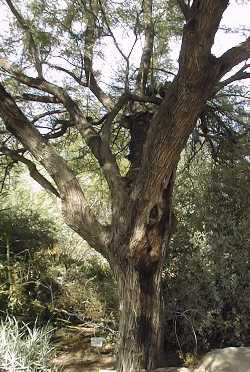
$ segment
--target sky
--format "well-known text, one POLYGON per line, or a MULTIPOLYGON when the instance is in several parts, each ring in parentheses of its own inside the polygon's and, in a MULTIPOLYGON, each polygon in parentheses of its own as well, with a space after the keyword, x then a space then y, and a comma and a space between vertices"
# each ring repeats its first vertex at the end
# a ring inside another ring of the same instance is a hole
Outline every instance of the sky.
MULTIPOLYGON (((221 24, 221 26, 236 28, 240 26, 244 26, 250 30, 250 0, 243 0, 241 1, 231 0, 230 5, 225 12, 221 24)), ((248 35, 243 35, 239 33, 226 33, 220 30, 217 33, 214 46, 212 51, 217 57, 223 53, 228 49, 236 45, 245 40, 248 35)), ((113 69, 112 65, 116 64, 119 65, 120 61, 120 57, 117 53, 116 49, 109 38, 105 49, 104 60, 97 61, 96 66, 106 78, 111 77, 113 73, 113 69)), ((6 16, 6 8, 0 1, 0 33, 5 31, 8 23, 6 16)), ((171 44, 172 49, 171 56, 176 66, 179 53, 180 41, 174 40, 171 44)), ((132 40, 128 40, 126 37, 122 37, 121 47, 125 51, 129 50, 132 40)), ((138 64, 140 60, 140 44, 134 52, 132 56, 133 62, 138 64)), ((34 182, 32 182, 32 188, 40 189, 39 185, 34 186, 34 182)), ((250 80, 244 82, 245 84, 250 86, 250 80)))
MULTIPOLYGON (((223 54, 225 51, 242 42, 250 35, 250 0, 230 0, 230 4, 224 13, 220 26, 223 28, 230 28, 235 29, 244 28, 248 28, 248 33, 236 32, 232 32, 228 33, 220 29, 216 34, 214 45, 211 52, 217 57, 223 54)), ((120 66, 122 61, 123 61, 111 39, 112 38, 107 38, 106 48, 104 50, 104 59, 97 60, 95 65, 97 70, 100 70, 105 80, 111 79, 114 74, 114 66, 120 66)), ((125 34, 118 30, 114 33, 120 43, 120 47, 127 56, 134 42, 134 38, 129 39, 125 34)), ((181 38, 178 39, 174 38, 170 44, 171 51, 170 56, 177 69, 178 66, 178 60, 181 43, 181 38)), ((135 64, 135 66, 139 66, 141 55, 142 40, 139 40, 131 56, 131 63, 135 64)), ((250 85, 250 80, 244 80, 243 84, 250 85)), ((232 74, 240 67, 232 69, 232 74)), ((102 85, 103 89, 105 89, 105 85, 102 85)))
MULTIPOLYGON (((250 0, 237 1, 233 0, 235 1, 231 1, 229 6, 224 13, 221 23, 221 26, 224 27, 239 28, 239 25, 250 29, 250 0)), ((225 52, 225 51, 233 46, 238 44, 246 39, 247 35, 246 35, 242 35, 242 33, 226 33, 225 31, 219 30, 216 35, 215 42, 212 50, 214 55, 218 56, 225 52)), ((178 50, 172 53, 176 57, 178 50)), ((249 31, 247 36, 250 36, 250 31, 249 31)))
MULTIPOLYGON (((250 29, 250 0, 231 0, 228 8, 224 13, 221 23, 222 27, 237 29, 241 26, 250 29)), ((219 30, 216 35, 215 42, 212 51, 215 56, 219 56, 227 50, 245 40, 250 35, 250 31, 248 31, 248 35, 236 32, 234 33, 227 33, 223 30, 219 30)), ((107 43, 106 51, 104 54, 104 59, 107 64, 103 64, 103 61, 97 61, 96 65, 97 69, 101 69, 103 75, 111 77, 114 73, 113 68, 114 63, 111 63, 111 59, 116 65, 120 65, 121 59, 117 52, 117 51, 110 38, 107 43)), ((178 59, 181 42, 181 40, 174 39, 170 44, 171 50, 171 58, 176 68, 178 64, 178 59)), ((126 53, 130 50, 133 40, 129 40, 126 36, 117 32, 117 40, 122 40, 121 46, 122 50, 126 53)), ((140 40, 132 55, 131 61, 137 65, 139 64, 141 53, 140 40)), ((250 84, 250 82, 245 82, 245 84, 250 84)))
MULTIPOLYGON (((237 28, 240 26, 250 29, 250 0, 231 0, 229 6, 225 12, 220 26, 226 27, 237 28)), ((107 38, 104 44, 104 59, 96 60, 95 65, 96 69, 100 71, 105 78, 105 80, 109 80, 114 73, 114 66, 119 66, 122 59, 113 43, 111 38, 107 38)), ((242 35, 242 33, 227 33, 221 30, 219 30, 216 35, 215 42, 212 51, 214 55, 218 56, 233 46, 238 44, 246 39, 246 37, 250 35, 250 31, 247 35, 242 35)), ((127 54, 133 43, 134 39, 130 39, 118 30, 115 34, 117 35, 117 39, 120 43, 121 49, 127 54)), ((3 0, 0 4, 0 33, 5 31, 8 23, 6 15, 6 10, 7 8, 3 0)), ((179 53, 180 44, 180 40, 173 40, 170 45, 171 47, 171 57, 174 63, 177 67, 177 61, 179 53)), ((141 41, 138 41, 137 46, 131 56, 131 62, 137 65, 139 64, 141 52, 141 41)))

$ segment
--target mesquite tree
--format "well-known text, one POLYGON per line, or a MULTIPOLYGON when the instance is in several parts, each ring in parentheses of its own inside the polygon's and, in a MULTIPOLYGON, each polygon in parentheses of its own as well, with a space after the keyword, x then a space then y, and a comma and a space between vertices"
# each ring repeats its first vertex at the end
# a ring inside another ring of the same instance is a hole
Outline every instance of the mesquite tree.
POLYGON ((3 36, 0 64, 2 80, 0 87, 0 114, 5 128, 1 132, 2 137, 1 152, 14 161, 26 164, 32 177, 47 190, 60 198, 65 222, 95 249, 108 260, 117 280, 120 299, 120 340, 118 362, 118 372, 133 372, 143 368, 151 369, 157 366, 162 342, 161 323, 161 276, 174 223, 174 216, 171 210, 171 202, 178 160, 191 132, 198 123, 205 136, 207 132, 205 116, 208 109, 207 102, 213 100, 221 89, 235 81, 248 78, 247 64, 225 77, 232 68, 250 58, 250 38, 217 57, 210 52, 224 12, 230 3, 226 0, 181 0, 161 2, 150 0, 134 0, 125 5, 111 1, 94 0, 65 2, 28 1, 18 5, 11 0, 5 0, 6 8, 10 15, 10 33, 3 36), (80 135, 91 154, 95 157, 109 188, 112 214, 110 221, 106 224, 100 221, 90 206, 78 179, 57 145, 58 138, 64 135, 71 136, 76 132, 80 135), (116 82, 109 78, 103 83, 100 71, 95 71, 95 62, 103 43, 106 39, 111 40, 121 58, 121 66, 117 69, 116 82), (177 72, 167 71, 169 64, 167 58, 169 37, 174 23, 182 27, 182 40, 177 72), (121 151, 114 151, 116 140, 122 137, 121 132, 129 140, 122 153, 128 157, 129 165, 125 173, 121 170, 120 161, 121 151), (127 44, 131 42, 131 47, 127 53, 120 39, 124 29, 130 34, 127 44), (142 43, 141 58, 138 66, 134 66, 133 54, 138 47, 142 43), (173 78, 156 85, 165 72, 173 78))

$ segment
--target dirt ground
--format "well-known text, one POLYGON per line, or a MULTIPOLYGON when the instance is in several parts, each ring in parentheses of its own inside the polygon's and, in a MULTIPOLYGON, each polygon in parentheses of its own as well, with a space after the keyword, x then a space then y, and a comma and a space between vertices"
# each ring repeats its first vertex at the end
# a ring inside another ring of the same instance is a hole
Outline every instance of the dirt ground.
MULTIPOLYGON (((68 328, 58 330, 55 335, 54 342, 57 352, 57 354, 52 363, 62 368, 62 372, 97 372, 101 369, 111 370, 115 369, 115 345, 107 341, 102 348, 97 348, 91 347, 91 337, 98 336, 95 328, 77 327, 66 327, 68 328)), ((193 372, 216 372, 220 371, 237 372, 250 372, 250 348, 244 347, 229 347, 229 348, 214 350, 206 354, 202 359, 197 369, 192 369, 193 372)), ((191 372, 191 369, 183 368, 174 367, 170 368, 160 368, 154 371, 156 372, 191 372)), ((176 360, 174 355, 168 355, 168 365, 178 366, 178 360, 176 360)))
POLYGON ((76 327, 68 327, 70 328, 61 329, 56 332, 54 341, 57 352, 57 354, 52 363, 62 368, 62 372, 99 372, 100 369, 105 369, 109 370, 115 369, 114 345, 106 342, 102 348, 97 348, 91 347, 91 337, 96 336, 96 328, 76 327))
MULTIPOLYGON (((76 327, 69 327, 62 329, 60 329, 55 333, 54 342, 57 352, 57 354, 52 363, 62 368, 62 372, 97 372, 101 369, 111 370, 115 369, 116 360, 115 355, 115 345, 109 342, 105 342, 102 348, 97 348, 91 347, 91 337, 100 336, 95 328, 89 327, 78 326, 76 327)), ((162 360, 162 365, 180 366, 180 362, 176 356, 176 354, 169 354, 165 356, 167 360, 162 360)))

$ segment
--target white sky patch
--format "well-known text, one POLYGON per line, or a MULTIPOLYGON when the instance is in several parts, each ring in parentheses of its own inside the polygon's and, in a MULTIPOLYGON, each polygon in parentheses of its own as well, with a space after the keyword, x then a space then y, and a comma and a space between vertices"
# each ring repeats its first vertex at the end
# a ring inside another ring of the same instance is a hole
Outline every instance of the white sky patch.
MULTIPOLYGON (((235 0, 230 2, 230 6, 226 10, 224 14, 221 22, 221 26, 230 27, 234 29, 237 29, 241 27, 246 27, 250 28, 250 1, 246 1, 236 2, 235 0)), ((220 29, 216 35, 214 47, 213 52, 216 56, 220 55, 232 47, 242 42, 246 39, 246 35, 243 35, 241 32, 237 33, 226 33, 220 29)))
MULTIPOLYGON (((240 29, 241 27, 250 28, 250 0, 244 0, 240 1, 234 0, 230 2, 230 4, 223 16, 221 23, 221 28, 230 28, 233 30, 240 29)), ((121 66, 122 63, 125 64, 123 59, 117 50, 111 37, 105 39, 103 54, 103 58, 98 58, 95 62, 95 66, 102 74, 101 83, 105 78, 108 82, 114 75, 114 71, 116 70, 116 66, 121 66)), ((238 32, 224 32, 226 31, 221 29, 216 33, 215 42, 211 52, 218 57, 227 50, 246 40, 246 33, 238 32)), ((124 54, 128 55, 130 49, 134 42, 134 38, 129 36, 122 29, 116 31, 114 34, 124 54)), ((181 43, 180 37, 179 39, 174 38, 170 43, 170 48, 171 50, 170 57, 177 68, 178 64, 178 60, 181 43)), ((138 39, 130 58, 130 63, 134 65, 139 66, 142 47, 142 41, 138 39)), ((245 84, 249 84, 249 82, 244 82, 245 84)), ((105 85, 102 86, 105 90, 105 85)))
MULTIPOLYGON (((97 57, 94 63, 94 67, 101 72, 100 82, 104 89, 106 89, 105 81, 107 84, 111 83, 111 80, 117 70, 117 66, 120 66, 122 62, 125 68, 125 62, 119 53, 111 37, 107 37, 102 43, 102 47, 103 58, 101 55, 97 57)), ((221 22, 221 26, 229 27, 235 29, 245 26, 246 28, 250 28, 250 0, 241 1, 231 0, 230 5, 225 12, 221 22)), ((240 33, 226 33, 225 31, 219 30, 216 35, 215 42, 212 52, 217 56, 221 55, 227 50, 245 40, 247 36, 240 33)), ((125 55, 128 55, 134 42, 134 36, 130 36, 121 28, 113 32, 119 45, 125 55)), ((9 12, 6 4, 1 2, 0 15, 0 33, 8 32, 9 28, 9 22, 8 18, 9 12)), ((139 38, 134 48, 130 58, 130 63, 139 66, 142 46, 142 42, 139 38)), ((175 39, 170 44, 172 50, 171 53, 171 57, 176 67, 179 54, 180 44, 180 40, 175 39)), ((24 180, 33 192, 38 192, 41 190, 41 186, 26 175, 24 180)), ((66 75, 53 72, 54 76, 59 84, 66 75)), ((80 24, 75 23, 76 32, 80 28, 80 24)), ((249 85, 249 80, 247 80, 243 83, 249 85)))
MULTIPOLYGON (((250 28, 250 1, 231 1, 229 6, 224 13, 220 26, 224 28, 240 29, 242 27, 250 28)), ((247 36, 241 32, 226 32, 220 29, 216 34, 215 39, 214 45, 212 49, 212 53, 217 57, 224 53, 227 50, 237 45, 245 40, 247 36)), ((170 45, 172 50, 171 53, 171 57, 175 63, 178 58, 181 43, 180 40, 173 40, 170 45)))
MULTIPOLYGON (((94 67, 101 75, 99 79, 102 86, 105 90, 105 83, 111 83, 112 78, 115 78, 115 74, 117 71, 117 67, 122 65, 125 69, 125 61, 117 49, 111 36, 102 40, 100 51, 103 52, 95 58, 94 67)), ((235 29, 242 27, 250 28, 250 0, 231 0, 230 4, 224 13, 223 18, 220 26, 235 29)), ((228 49, 238 44, 246 39, 246 36, 241 33, 227 33, 223 30, 219 30, 216 35, 214 45, 212 51, 216 56, 223 54, 228 49)), ((125 55, 128 55, 134 42, 134 35, 129 35, 124 29, 120 28, 113 31, 115 37, 121 49, 125 55)), ((130 57, 130 64, 139 67, 142 45, 142 40, 139 39, 134 47, 130 57)), ((7 15, 9 12, 6 4, 1 3, 0 24, 0 32, 4 32, 8 30, 8 23, 9 23, 7 15)), ((170 56, 176 66, 179 54, 180 46, 180 40, 173 39, 170 43, 171 52, 170 56)), ((76 23, 74 26, 76 30, 81 28, 81 25, 76 23)), ((61 80, 58 71, 58 80, 61 80)))

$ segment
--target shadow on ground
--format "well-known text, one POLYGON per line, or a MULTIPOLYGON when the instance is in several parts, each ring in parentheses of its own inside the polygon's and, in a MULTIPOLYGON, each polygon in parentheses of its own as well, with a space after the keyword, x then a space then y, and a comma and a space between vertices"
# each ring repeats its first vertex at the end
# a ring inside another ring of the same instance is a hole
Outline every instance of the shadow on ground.
POLYGON ((115 363, 114 345, 107 343, 101 349, 91 347, 91 337, 96 335, 96 331, 95 328, 77 327, 69 327, 67 328, 58 330, 55 335, 54 339, 55 347, 58 352, 52 363, 57 366, 61 367, 63 372, 99 372, 100 369, 114 369, 115 363))

